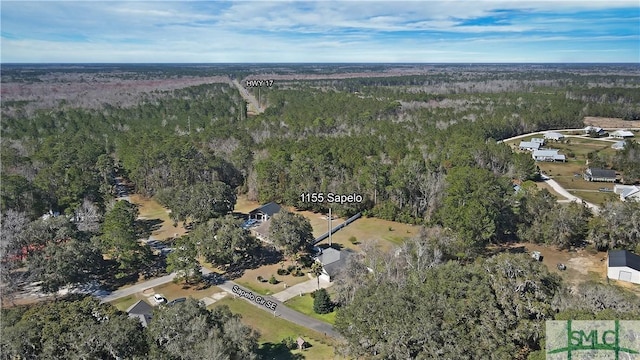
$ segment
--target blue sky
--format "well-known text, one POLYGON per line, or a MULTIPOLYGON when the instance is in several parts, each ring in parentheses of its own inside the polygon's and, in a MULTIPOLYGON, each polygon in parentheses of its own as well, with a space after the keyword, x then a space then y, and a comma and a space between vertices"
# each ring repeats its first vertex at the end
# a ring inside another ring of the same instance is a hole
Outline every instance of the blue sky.
POLYGON ((457 63, 510 62, 640 62, 640 4, 638 0, 500 1, 486 0, 464 1, 262 1, 72 1, 1 1, 1 58, 2 63, 17 62, 55 63, 94 62, 102 63, 161 62, 208 63, 251 62, 453 62, 457 63))

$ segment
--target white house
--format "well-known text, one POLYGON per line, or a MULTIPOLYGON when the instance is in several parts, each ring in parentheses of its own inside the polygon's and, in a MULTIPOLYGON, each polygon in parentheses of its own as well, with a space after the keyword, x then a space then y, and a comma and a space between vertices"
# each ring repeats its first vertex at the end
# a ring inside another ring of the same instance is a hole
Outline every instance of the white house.
POLYGON ((544 146, 545 140, 544 138, 532 138, 530 141, 534 143, 540 143, 542 147, 543 144, 544 146))
POLYGON ((519 149, 521 150, 525 150, 530 151, 537 150, 540 148, 541 144, 542 143, 530 141, 521 141, 519 145, 519 149))
POLYGON ((322 265, 322 274, 320 275, 320 279, 328 281, 332 281, 342 268, 345 266, 346 262, 347 255, 346 251, 340 251, 330 247, 322 250, 321 254, 316 257, 316 261, 320 262, 322 265))
POLYGON ((630 132, 632 131, 624 130, 617 130, 611 133, 610 132, 610 137, 614 138, 623 139, 627 138, 634 137, 634 133, 630 132))
POLYGON ((625 147, 626 143, 623 139, 623 141, 619 141, 613 144, 611 147, 616 150, 623 150, 625 147))
POLYGON ((544 139, 558 141, 564 139, 565 136, 562 134, 558 132, 546 132, 548 133, 544 133, 544 139))
POLYGON ((609 279, 631 282, 631 283, 640 284, 640 256, 632 253, 626 250, 613 250, 608 252, 608 258, 607 275, 609 279))
POLYGON ((551 161, 549 162, 560 161, 565 162, 566 158, 564 154, 559 154, 557 149, 548 149, 544 150, 533 150, 532 156, 535 161, 551 161))
POLYGON ((625 185, 616 184, 614 187, 614 192, 620 196, 620 201, 640 201, 640 186, 632 185, 625 185))

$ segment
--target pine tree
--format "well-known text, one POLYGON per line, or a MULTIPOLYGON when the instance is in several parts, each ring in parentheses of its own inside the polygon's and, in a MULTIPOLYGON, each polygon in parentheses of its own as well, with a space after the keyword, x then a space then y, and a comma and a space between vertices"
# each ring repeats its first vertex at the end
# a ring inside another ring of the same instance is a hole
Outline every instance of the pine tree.
POLYGON ((320 314, 326 314, 332 312, 333 305, 327 292, 326 289, 320 289, 315 292, 314 301, 314 312, 320 314))

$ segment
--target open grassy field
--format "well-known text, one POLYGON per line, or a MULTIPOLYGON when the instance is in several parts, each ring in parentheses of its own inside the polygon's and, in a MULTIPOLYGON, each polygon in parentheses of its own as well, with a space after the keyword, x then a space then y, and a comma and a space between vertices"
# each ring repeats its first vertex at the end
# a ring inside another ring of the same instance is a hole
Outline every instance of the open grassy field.
POLYGON ((326 314, 317 314, 313 309, 314 300, 310 294, 304 294, 301 296, 297 296, 285 302, 288 307, 306 315, 331 324, 335 324, 336 311, 326 314))
POLYGON ((593 117, 585 117, 584 120, 585 125, 589 125, 596 126, 604 128, 640 128, 640 121, 636 121, 624 120, 620 118, 593 117))
MULTIPOLYGON (((608 201, 615 201, 619 199, 619 196, 613 193, 607 192, 582 191, 581 191, 570 191, 570 193, 585 200, 585 201, 596 204, 602 204, 608 201)), ((611 185, 607 186, 611 188, 611 185)))
POLYGON ((169 238, 178 237, 184 235, 186 231, 180 222, 177 227, 173 227, 173 222, 169 217, 169 210, 165 208, 153 199, 143 197, 137 194, 130 195, 131 202, 138 206, 139 214, 139 218, 142 219, 158 223, 152 230, 151 235, 158 240, 165 240, 169 238))
MULTIPOLYGON (((340 245, 345 248, 361 251, 360 245, 369 241, 377 241, 380 247, 387 250, 409 238, 416 236, 420 232, 420 227, 408 224, 374 218, 370 218, 362 217, 335 233, 332 237, 332 242, 340 245), (352 237, 356 238, 355 244, 348 240, 352 237)), ((321 244, 328 244, 328 240, 324 240, 321 244)))
POLYGON ((304 276, 282 275, 277 275, 277 270, 283 267, 286 268, 290 265, 292 265, 292 261, 284 261, 280 263, 262 266, 256 269, 247 269, 242 276, 234 281, 241 285, 246 287, 255 292, 265 295, 273 294, 281 291, 285 289, 285 283, 287 287, 295 285, 310 279, 307 273, 310 269, 305 269, 301 270, 306 274, 304 276), (267 280, 273 275, 280 282, 276 284, 271 284, 267 282, 261 282, 257 280, 258 275, 267 280))
POLYGON ((291 353, 302 355, 304 359, 312 359, 324 360, 341 358, 336 356, 333 346, 335 342, 330 338, 326 337, 322 334, 305 328, 274 316, 268 312, 258 308, 241 299, 225 298, 211 305, 216 306, 227 305, 233 313, 239 313, 242 317, 242 322, 260 332, 261 354, 263 359, 292 359, 291 353), (281 341, 288 337, 295 339, 301 337, 310 344, 309 348, 301 351, 299 350, 289 351, 280 346, 281 341))

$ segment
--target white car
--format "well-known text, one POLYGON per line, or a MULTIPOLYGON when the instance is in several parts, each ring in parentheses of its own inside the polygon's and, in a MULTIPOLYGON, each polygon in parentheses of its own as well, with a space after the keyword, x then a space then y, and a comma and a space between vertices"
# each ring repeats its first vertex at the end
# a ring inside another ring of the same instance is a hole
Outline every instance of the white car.
POLYGON ((163 296, 160 294, 154 294, 154 296, 153 297, 156 304, 163 304, 167 303, 167 299, 163 296))

